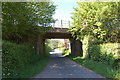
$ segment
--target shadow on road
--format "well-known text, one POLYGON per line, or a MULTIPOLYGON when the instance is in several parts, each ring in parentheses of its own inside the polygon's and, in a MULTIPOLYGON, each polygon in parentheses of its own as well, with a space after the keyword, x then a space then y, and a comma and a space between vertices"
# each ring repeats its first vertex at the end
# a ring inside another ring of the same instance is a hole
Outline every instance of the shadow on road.
POLYGON ((62 54, 54 52, 52 52, 51 54, 50 52, 51 58, 49 64, 47 66, 43 71, 43 72, 40 73, 33 78, 98 78, 96 79, 100 78, 104 78, 103 77, 88 69, 74 62, 63 56, 62 55, 62 54))

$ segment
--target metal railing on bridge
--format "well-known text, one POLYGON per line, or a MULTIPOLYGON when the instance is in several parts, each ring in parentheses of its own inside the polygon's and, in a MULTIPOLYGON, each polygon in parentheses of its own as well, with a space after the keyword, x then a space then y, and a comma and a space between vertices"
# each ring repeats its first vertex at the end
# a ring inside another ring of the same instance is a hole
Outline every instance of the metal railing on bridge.
POLYGON ((58 20, 53 23, 51 23, 52 27, 58 28, 56 27, 61 28, 69 28, 71 26, 71 22, 69 21, 62 20, 58 20))

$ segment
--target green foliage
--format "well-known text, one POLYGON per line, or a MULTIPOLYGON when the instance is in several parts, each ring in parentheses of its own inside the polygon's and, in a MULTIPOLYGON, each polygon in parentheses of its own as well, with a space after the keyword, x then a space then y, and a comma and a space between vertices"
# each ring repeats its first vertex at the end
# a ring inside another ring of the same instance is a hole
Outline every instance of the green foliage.
POLYGON ((90 67, 90 69, 94 70, 99 73, 100 72, 101 74, 111 78, 111 77, 115 78, 115 76, 119 77, 120 73, 117 72, 117 70, 119 70, 120 65, 119 63, 120 57, 118 56, 120 55, 119 48, 119 43, 113 44, 108 43, 108 44, 95 45, 92 43, 97 42, 101 43, 108 42, 120 42, 120 38, 119 40, 120 34, 120 2, 106 2, 108 3, 102 2, 79 2, 81 1, 77 2, 78 6, 79 7, 73 8, 76 10, 71 14, 73 14, 72 18, 73 20, 72 27, 69 28, 69 30, 74 38, 75 38, 82 41, 83 45, 83 54, 84 54, 82 58, 90 57, 89 60, 84 60, 79 58, 74 60, 75 61, 85 66, 90 67), (116 69, 114 70, 112 66, 114 66, 116 69), (100 66, 99 64, 100 62, 100 66), (100 68, 101 66, 101 70, 100 68), (107 65, 108 64, 110 65, 107 65), (110 66, 112 67, 109 67, 110 66), (106 72, 103 72, 104 71, 106 72))
POLYGON ((50 45, 46 42, 48 41, 45 42, 46 54, 47 54, 52 50, 51 46, 48 46, 50 45))
POLYGON ((36 35, 40 33, 39 30, 41 30, 40 27, 48 27, 52 26, 49 24, 54 21, 52 17, 53 13, 54 15, 55 8, 56 6, 51 2, 2 2, 2 14, 3 22, 2 20, 3 24, 2 27, 3 31, 2 29, 3 36, 2 36, 4 40, 7 40, 18 43, 29 42, 29 40, 36 38, 36 35))
POLYGON ((90 36, 84 36, 83 41, 82 39, 82 43, 83 55, 84 58, 88 58, 89 54, 88 52, 88 48, 90 43, 90 36))
POLYGON ((48 32, 53 28, 51 27, 39 27, 40 33, 43 37, 46 33, 47 32, 48 32))
POLYGON ((106 63, 115 66, 113 67, 118 67, 119 66, 119 61, 116 61, 120 59, 120 51, 119 53, 120 49, 120 46, 117 45, 120 45, 119 43, 105 43, 107 44, 103 43, 105 44, 93 45, 91 44, 88 49, 89 57, 93 60, 100 62, 106 63), (118 65, 116 65, 117 63, 118 65))
POLYGON ((48 46, 52 48, 53 49, 59 48, 58 47, 58 45, 60 41, 58 40, 47 40, 47 42, 48 46))
POLYGON ((101 62, 99 62, 89 59, 83 59, 82 57, 76 56, 78 57, 72 56, 68 56, 70 59, 78 63, 78 64, 82 64, 81 65, 86 67, 90 69, 103 76, 107 78, 112 78, 117 79, 115 78, 119 79, 120 78, 119 74, 120 75, 119 69, 115 69, 110 65, 105 64, 101 62))
POLYGON ((79 39, 83 39, 85 35, 90 35, 94 37, 96 39, 101 39, 105 41, 118 42, 119 42, 119 41, 118 37, 119 38, 120 27, 119 23, 120 25, 120 11, 119 13, 120 9, 120 3, 118 2, 106 2, 108 3, 102 2, 77 2, 78 6, 79 7, 76 7, 74 12, 72 13, 73 15, 72 17, 73 21, 72 26, 74 27, 71 27, 69 31, 70 31, 75 38, 79 39))
POLYGON ((69 49, 65 49, 65 47, 62 53, 63 56, 67 56, 70 55, 70 50, 69 49))
POLYGON ((43 67, 47 64, 48 60, 48 56, 45 55, 47 54, 37 54, 35 50, 32 46, 19 45, 14 43, 3 41, 3 47, 2 51, 3 49, 2 60, 3 64, 2 65, 3 75, 2 73, 4 79, 5 78, 22 78, 26 77, 26 78, 34 76, 36 73, 37 72, 38 72, 43 69, 43 67), (41 65, 38 65, 39 64, 41 65))

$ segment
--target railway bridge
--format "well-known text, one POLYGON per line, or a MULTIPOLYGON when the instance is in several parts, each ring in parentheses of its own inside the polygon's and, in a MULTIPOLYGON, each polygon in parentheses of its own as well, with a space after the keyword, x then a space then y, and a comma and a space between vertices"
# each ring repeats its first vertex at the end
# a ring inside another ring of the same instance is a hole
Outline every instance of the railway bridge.
POLYGON ((70 26, 70 22, 69 20, 67 24, 64 23, 64 21, 60 20, 59 24, 58 22, 54 23, 53 23, 51 28, 49 27, 44 27, 44 28, 43 30, 43 26, 40 32, 46 32, 44 33, 46 34, 42 35, 39 34, 37 38, 37 53, 44 53, 45 51, 45 40, 48 39, 69 39, 70 40, 71 50, 71 54, 74 55, 81 55, 82 56, 83 55, 82 46, 82 42, 79 40, 74 39, 71 34, 72 33, 68 32, 68 30, 70 26))

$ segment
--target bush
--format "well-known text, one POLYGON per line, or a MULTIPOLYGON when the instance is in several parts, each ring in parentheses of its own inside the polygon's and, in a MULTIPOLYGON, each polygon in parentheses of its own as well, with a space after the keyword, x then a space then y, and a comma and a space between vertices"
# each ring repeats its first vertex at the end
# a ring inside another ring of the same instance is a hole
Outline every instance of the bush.
MULTIPOLYGON (((12 78, 16 77, 17 78, 21 77, 22 74, 24 74, 25 70, 28 69, 29 66, 35 66, 37 62, 41 62, 41 66, 42 65, 42 61, 40 60, 44 60, 46 56, 43 57, 43 55, 36 54, 36 53, 35 49, 31 46, 19 45, 14 43, 3 41, 3 52, 2 56, 3 60, 2 59, 3 63, 2 65, 3 67, 2 66, 3 74, 3 78, 12 78)), ((29 73, 29 70, 28 71, 29 73)))
POLYGON ((63 56, 67 56, 70 55, 70 50, 68 49, 64 49, 62 53, 63 56))
POLYGON ((120 62, 118 61, 116 61, 120 59, 120 55, 119 57, 120 53, 119 54, 120 49, 120 45, 119 47, 120 43, 103 43, 105 44, 93 45, 89 45, 88 51, 89 53, 89 57, 94 60, 97 61, 103 62, 114 66, 116 67, 119 65, 115 66, 114 64, 118 63, 117 64, 120 62))

